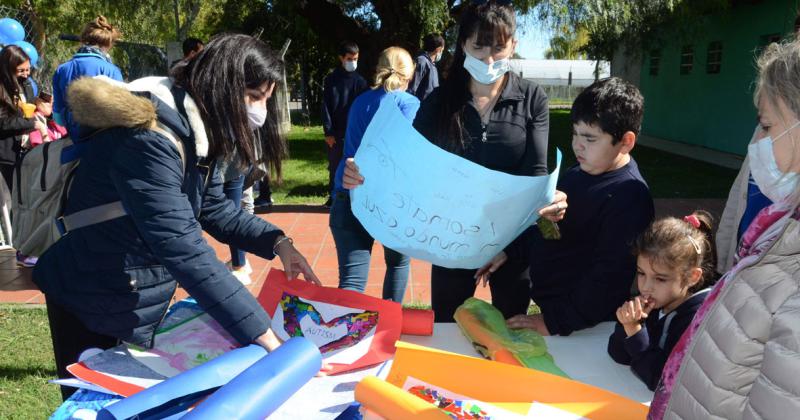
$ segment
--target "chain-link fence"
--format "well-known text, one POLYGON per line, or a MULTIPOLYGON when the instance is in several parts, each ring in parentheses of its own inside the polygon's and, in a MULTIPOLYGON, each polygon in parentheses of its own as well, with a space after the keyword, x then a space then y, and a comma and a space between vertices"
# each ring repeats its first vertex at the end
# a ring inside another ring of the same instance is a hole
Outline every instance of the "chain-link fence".
MULTIPOLYGON (((25 40, 35 46, 40 57, 36 68, 32 70, 32 75, 38 83, 41 78, 39 76, 42 69, 47 67, 47 57, 43 56, 40 50, 43 35, 40 28, 29 12, 19 9, 6 6, 0 6, 0 18, 11 18, 16 20, 23 26, 25 33, 25 40)), ((40 83, 40 87, 49 90, 50 85, 49 81, 44 84, 40 83)))
POLYGON ((541 86, 547 95, 551 105, 571 105, 575 98, 582 92, 585 87, 562 85, 541 85, 541 86))

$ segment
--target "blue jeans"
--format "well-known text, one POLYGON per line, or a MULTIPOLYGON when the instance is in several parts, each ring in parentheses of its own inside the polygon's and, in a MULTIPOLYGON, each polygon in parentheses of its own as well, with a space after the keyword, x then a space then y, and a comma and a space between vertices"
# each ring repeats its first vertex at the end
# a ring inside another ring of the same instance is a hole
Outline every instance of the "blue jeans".
MULTIPOLYGON (((372 249, 374 240, 355 217, 350 208, 350 201, 347 193, 334 193, 329 223, 336 247, 339 267, 339 288, 364 292, 367 283, 372 249)), ((386 269, 383 285, 383 299, 390 299, 401 304, 404 295, 408 279, 410 266, 410 258, 384 246, 386 269)))
MULTIPOLYGON (((223 186, 224 195, 233 202, 234 205, 238 210, 241 206, 241 202, 245 177, 244 175, 240 175, 239 177, 225 182, 223 186)), ((231 265, 236 268, 239 267, 244 266, 246 262, 244 251, 232 246, 229 246, 231 258, 231 265)))

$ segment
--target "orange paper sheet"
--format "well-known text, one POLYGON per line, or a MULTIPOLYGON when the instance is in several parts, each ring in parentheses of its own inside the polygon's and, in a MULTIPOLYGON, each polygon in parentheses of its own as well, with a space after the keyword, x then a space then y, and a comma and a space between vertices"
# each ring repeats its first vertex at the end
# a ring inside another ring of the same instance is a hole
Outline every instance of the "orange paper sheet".
MULTIPOLYGON (((647 407, 635 401, 593 386, 535 370, 457 354, 398 341, 397 351, 386 382, 401 388, 409 376, 444 389, 479 400, 521 415, 526 415, 534 402, 547 405, 594 420, 637 420, 646 418, 647 407)), ((395 393, 382 393, 384 398, 395 402, 380 402, 380 404, 401 405, 395 393)), ((405 412, 404 416, 392 416, 387 418, 410 418, 415 412, 405 412)), ((359 401, 367 405, 378 406, 378 402, 370 400, 359 401)))

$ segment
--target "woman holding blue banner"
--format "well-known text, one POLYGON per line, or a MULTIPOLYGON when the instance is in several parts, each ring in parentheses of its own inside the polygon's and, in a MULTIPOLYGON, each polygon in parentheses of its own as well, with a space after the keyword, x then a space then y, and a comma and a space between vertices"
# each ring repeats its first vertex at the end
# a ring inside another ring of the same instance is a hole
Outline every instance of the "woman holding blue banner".
MULTIPOLYGON (((516 27, 515 12, 509 1, 485 0, 466 5, 461 17, 454 58, 447 79, 423 102, 414 122, 415 128, 431 142, 450 152, 490 169, 513 175, 538 176, 547 174, 547 155, 549 124, 549 112, 547 98, 540 86, 509 71, 509 62, 517 43, 514 35, 516 27)), ((487 264, 478 270, 445 268, 434 265, 432 271, 432 303, 437 322, 452 322, 455 309, 473 295, 479 282, 488 283, 492 292, 492 302, 507 318, 519 313, 526 313, 529 303, 530 277, 528 271, 526 240, 523 234, 487 264)), ((539 214, 554 221, 562 219, 567 205, 564 193, 557 193, 555 203, 540 210, 539 214)), ((354 188, 364 181, 351 158, 344 175, 344 188, 354 188)))
MULTIPOLYGON (((346 159, 354 156, 360 145, 364 134, 375 113, 383 101, 393 101, 409 121, 413 120, 420 105, 420 100, 405 91, 414 73, 414 63, 408 51, 398 47, 391 47, 384 50, 379 57, 374 84, 372 89, 362 94, 354 101, 349 113, 344 148, 344 159, 339 164, 334 181, 333 202, 330 215, 330 227, 336 246, 339 265, 339 288, 364 292, 367 282, 372 248, 374 240, 352 213, 349 192, 342 186, 346 159)), ((409 274, 410 258, 384 246, 384 254, 386 269, 383 286, 383 298, 398 302, 402 302, 409 274)))

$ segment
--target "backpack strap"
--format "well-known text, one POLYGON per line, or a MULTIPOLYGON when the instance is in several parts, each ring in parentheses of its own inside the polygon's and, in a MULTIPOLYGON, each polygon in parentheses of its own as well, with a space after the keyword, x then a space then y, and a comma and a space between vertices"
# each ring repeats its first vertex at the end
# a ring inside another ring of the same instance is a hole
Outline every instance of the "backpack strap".
POLYGON ((117 201, 89 208, 67 215, 57 218, 56 223, 58 229, 62 236, 73 230, 101 223, 128 215, 124 208, 121 201, 117 201))
MULTIPOLYGON (((62 236, 66 235, 69 231, 101 223, 128 215, 121 201, 117 201, 89 208, 67 215, 62 215, 56 219, 56 225, 62 236)), ((166 138, 176 147, 181 159, 183 169, 182 173, 185 174, 186 164, 185 148, 183 144, 169 127, 160 123, 150 129, 166 138)), ((65 186, 68 192, 74 170, 69 175, 65 186)), ((63 199, 66 200, 67 194, 63 194, 63 199)), ((65 201, 61 208, 65 208, 65 201)), ((59 213, 63 214, 63 210, 59 213)))

